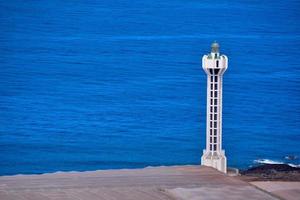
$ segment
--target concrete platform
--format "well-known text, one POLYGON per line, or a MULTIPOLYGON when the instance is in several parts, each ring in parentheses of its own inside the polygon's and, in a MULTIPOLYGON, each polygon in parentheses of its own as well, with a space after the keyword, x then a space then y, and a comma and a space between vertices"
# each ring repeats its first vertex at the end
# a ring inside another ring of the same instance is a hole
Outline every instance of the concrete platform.
POLYGON ((251 182, 251 184, 255 185, 255 186, 271 193, 283 199, 288 200, 299 200, 300 198, 300 182, 292 182, 272 181, 257 181, 255 182, 251 182))
POLYGON ((267 200, 278 199, 264 192, 249 184, 234 177, 227 176, 211 168, 198 166, 173 166, 171 167, 157 167, 141 169, 127 170, 102 170, 90 172, 67 172, 37 175, 27 175, 5 176, 0 177, 0 199, 3 200, 90 200, 98 199, 105 200, 171 200, 178 199, 183 200, 187 199, 192 200, 215 200, 219 199, 226 200, 244 199, 267 200))

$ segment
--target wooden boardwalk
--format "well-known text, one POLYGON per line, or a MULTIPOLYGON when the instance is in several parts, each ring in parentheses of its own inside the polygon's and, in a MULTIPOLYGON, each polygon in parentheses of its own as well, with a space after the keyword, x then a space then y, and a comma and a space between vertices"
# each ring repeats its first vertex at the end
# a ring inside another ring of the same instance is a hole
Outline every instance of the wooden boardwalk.
POLYGON ((183 200, 187 199, 194 200, 215 200, 219 199, 226 200, 242 199, 271 200, 276 198, 235 177, 229 177, 211 168, 198 166, 174 166, 170 167, 154 167, 142 169, 120 170, 102 170, 90 172, 67 172, 37 175, 27 175, 5 176, 0 177, 0 200, 94 200, 98 199, 105 200, 172 200, 179 199, 183 200))

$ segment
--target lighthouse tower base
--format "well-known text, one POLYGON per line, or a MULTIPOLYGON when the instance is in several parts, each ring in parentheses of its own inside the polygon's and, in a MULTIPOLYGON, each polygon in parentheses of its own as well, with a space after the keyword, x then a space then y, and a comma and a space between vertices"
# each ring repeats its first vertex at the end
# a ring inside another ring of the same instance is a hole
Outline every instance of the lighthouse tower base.
POLYGON ((227 160, 225 156, 225 151, 223 150, 219 152, 214 152, 203 150, 203 155, 201 158, 201 165, 203 165, 207 166, 212 167, 224 173, 227 173, 227 160))

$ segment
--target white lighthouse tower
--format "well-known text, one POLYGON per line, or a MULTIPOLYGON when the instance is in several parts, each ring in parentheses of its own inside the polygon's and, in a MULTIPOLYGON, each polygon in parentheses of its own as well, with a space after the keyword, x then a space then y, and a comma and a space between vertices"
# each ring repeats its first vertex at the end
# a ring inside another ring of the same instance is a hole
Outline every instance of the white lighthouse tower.
POLYGON ((219 51, 219 44, 215 42, 211 46, 211 52, 208 54, 203 56, 202 61, 202 66, 207 75, 207 109, 206 132, 206 148, 203 152, 201 159, 201 164, 207 166, 213 167, 222 172, 227 173, 227 163, 224 150, 222 150, 222 89, 223 75, 227 68, 228 64, 228 59, 225 55, 221 55, 219 51))

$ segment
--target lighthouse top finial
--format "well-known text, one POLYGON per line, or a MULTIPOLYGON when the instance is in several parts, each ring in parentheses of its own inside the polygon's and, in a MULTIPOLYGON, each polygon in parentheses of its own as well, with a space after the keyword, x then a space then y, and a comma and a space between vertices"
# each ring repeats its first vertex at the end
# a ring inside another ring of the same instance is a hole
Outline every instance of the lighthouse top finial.
POLYGON ((219 51, 220 45, 215 41, 214 41, 211 46, 211 52, 214 53, 219 53, 219 51))

